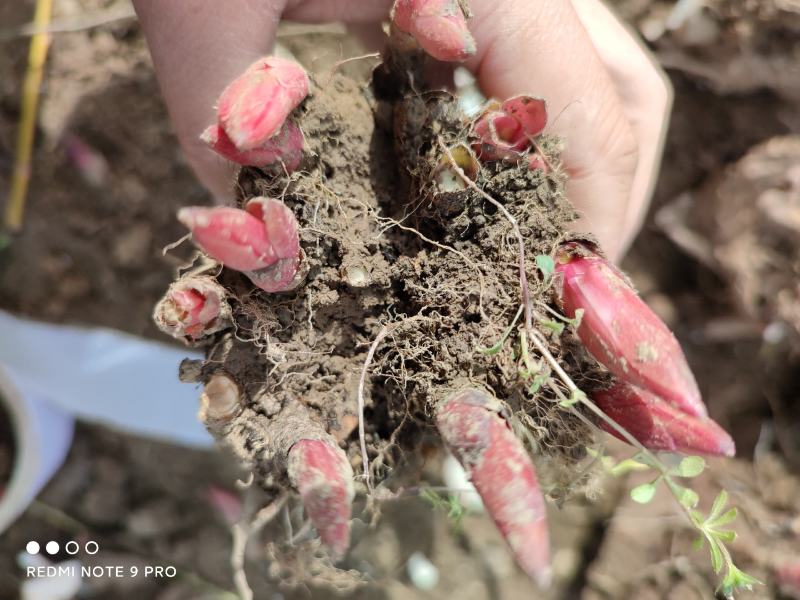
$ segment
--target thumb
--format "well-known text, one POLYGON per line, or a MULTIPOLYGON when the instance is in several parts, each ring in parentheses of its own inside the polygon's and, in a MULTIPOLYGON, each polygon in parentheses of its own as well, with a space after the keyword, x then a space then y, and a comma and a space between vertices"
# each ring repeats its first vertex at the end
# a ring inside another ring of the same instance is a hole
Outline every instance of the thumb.
POLYGON ((551 0, 536 2, 528 0, 471 0, 474 16, 469 24, 477 43, 477 53, 467 65, 476 73, 483 90, 490 96, 501 98, 528 93, 546 99, 550 118, 548 131, 562 137, 566 144, 563 160, 570 177, 567 189, 569 197, 581 215, 575 227, 595 234, 608 255, 615 258, 620 252, 629 199, 638 160, 638 144, 612 80, 601 61, 591 40, 569 0, 551 0))

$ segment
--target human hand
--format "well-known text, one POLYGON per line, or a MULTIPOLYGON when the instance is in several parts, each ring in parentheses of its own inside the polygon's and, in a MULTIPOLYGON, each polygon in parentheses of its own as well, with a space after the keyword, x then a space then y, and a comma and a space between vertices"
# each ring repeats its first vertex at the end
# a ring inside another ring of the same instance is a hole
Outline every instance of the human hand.
MULTIPOLYGON (((524 93, 545 98, 552 118, 547 132, 561 136, 567 141, 563 159, 569 173, 568 196, 582 215, 574 228, 595 234, 610 257, 618 260, 638 231, 651 195, 658 170, 671 101, 670 86, 649 55, 599 0, 551 0, 547 2, 470 0, 474 17, 468 22, 479 51, 466 62, 487 96, 505 98, 524 93)), ((377 23, 388 16, 391 0, 240 0, 188 2, 165 2, 158 0, 133 0, 152 52, 161 87, 187 158, 202 182, 220 199, 232 195, 232 166, 225 164, 198 139, 201 132, 215 119, 214 104, 221 91, 252 62, 271 51, 280 18, 308 22, 343 21, 356 25, 377 23)))

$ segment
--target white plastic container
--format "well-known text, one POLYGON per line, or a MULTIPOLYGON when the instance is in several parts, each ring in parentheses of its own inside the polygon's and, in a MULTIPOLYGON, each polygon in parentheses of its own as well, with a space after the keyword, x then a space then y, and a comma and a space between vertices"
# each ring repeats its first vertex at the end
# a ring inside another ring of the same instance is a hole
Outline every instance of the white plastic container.
POLYGON ((0 403, 9 416, 14 434, 14 462, 10 479, 0 501, 0 533, 6 529, 26 508, 62 463, 69 449, 72 439, 74 427, 74 418, 62 410, 52 406, 28 391, 24 391, 14 383, 6 370, 0 367, 0 403))
POLYGON ((199 392, 195 386, 183 384, 178 380, 178 365, 184 357, 200 358, 199 352, 149 341, 114 330, 54 325, 23 319, 0 311, 0 402, 11 420, 15 444, 13 470, 4 494, 0 498, 0 533, 6 529, 27 507, 63 462, 72 441, 75 418, 101 423, 125 431, 174 443, 198 447, 210 446, 213 440, 196 418, 199 392))

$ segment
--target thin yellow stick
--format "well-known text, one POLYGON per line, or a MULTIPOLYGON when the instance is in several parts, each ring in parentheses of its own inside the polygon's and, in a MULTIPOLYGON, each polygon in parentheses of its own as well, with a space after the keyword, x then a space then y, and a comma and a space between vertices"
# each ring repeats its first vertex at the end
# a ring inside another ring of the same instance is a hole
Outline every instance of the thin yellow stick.
POLYGON ((49 34, 45 32, 50 21, 52 9, 52 0, 37 0, 33 23, 38 33, 32 36, 29 52, 27 70, 23 86, 22 109, 18 133, 15 160, 11 182, 11 187, 7 203, 4 222, 6 229, 12 232, 18 232, 22 226, 26 199, 31 173, 31 160, 39 95, 50 39, 49 34))

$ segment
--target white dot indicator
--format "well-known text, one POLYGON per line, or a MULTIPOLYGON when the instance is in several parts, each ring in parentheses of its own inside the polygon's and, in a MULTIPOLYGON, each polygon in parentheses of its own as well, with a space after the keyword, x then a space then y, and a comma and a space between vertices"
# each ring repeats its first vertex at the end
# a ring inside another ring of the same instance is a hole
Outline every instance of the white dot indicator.
POLYGON ((66 543, 64 548, 66 553, 70 555, 74 555, 78 553, 79 549, 79 545, 75 540, 71 540, 66 543))
POLYGON ((45 548, 47 553, 51 555, 56 555, 59 551, 59 544, 55 541, 50 541, 46 544, 45 548))
POLYGON ((28 554, 35 555, 39 553, 40 549, 40 544, 35 541, 29 541, 26 545, 26 550, 28 554))

